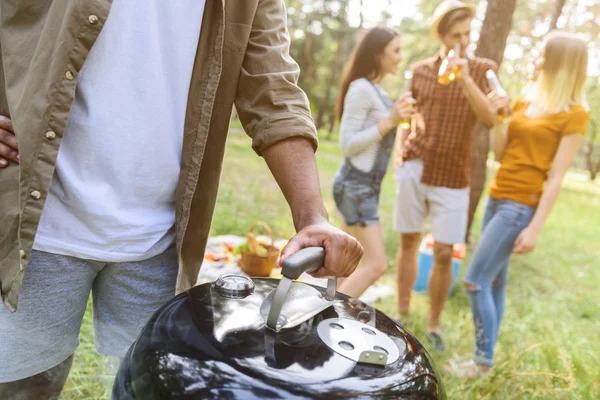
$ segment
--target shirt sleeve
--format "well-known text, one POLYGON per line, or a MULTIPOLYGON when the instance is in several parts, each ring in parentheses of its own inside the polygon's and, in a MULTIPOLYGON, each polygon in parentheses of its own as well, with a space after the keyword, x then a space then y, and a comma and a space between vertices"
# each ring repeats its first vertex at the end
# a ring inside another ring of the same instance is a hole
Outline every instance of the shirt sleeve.
POLYGON ((567 121, 563 130, 562 135, 565 136, 579 133, 584 134, 587 132, 587 128, 589 120, 589 112, 582 108, 578 107, 570 112, 568 121, 567 121))
POLYGON ((253 149, 260 155, 265 149, 282 140, 292 137, 303 137, 311 141, 315 150, 318 144, 316 129, 310 111, 308 98, 297 84, 300 70, 298 65, 289 54, 290 44, 290 37, 287 27, 285 4, 283 0, 261 0, 258 5, 252 25, 239 79, 235 106, 245 131, 252 139, 253 149))
POLYGON ((351 84, 344 101, 344 109, 340 124, 340 145, 343 154, 347 157, 352 157, 367 149, 371 144, 381 141, 382 138, 376 124, 370 126, 363 129, 363 124, 367 120, 370 110, 375 107, 373 99, 373 88, 359 81, 356 81, 351 84))

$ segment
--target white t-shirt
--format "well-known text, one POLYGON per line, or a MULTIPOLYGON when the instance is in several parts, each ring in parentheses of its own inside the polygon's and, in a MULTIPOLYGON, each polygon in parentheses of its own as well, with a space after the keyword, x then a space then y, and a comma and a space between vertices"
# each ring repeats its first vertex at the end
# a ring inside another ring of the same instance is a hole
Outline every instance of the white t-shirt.
POLYGON ((35 249, 54 253, 107 262, 140 261, 161 253, 174 243, 175 193, 180 171, 184 122, 190 82, 199 39, 205 0, 113 0, 110 14, 79 75, 76 93, 63 140, 60 147, 55 171, 34 244, 35 249))
POLYGON ((387 97, 386 93, 378 85, 374 85, 363 77, 352 82, 345 97, 344 108, 340 124, 340 144, 343 154, 352 164, 355 168, 367 172, 371 171, 376 159, 382 137, 376 125, 391 113, 382 100, 382 96, 387 97))

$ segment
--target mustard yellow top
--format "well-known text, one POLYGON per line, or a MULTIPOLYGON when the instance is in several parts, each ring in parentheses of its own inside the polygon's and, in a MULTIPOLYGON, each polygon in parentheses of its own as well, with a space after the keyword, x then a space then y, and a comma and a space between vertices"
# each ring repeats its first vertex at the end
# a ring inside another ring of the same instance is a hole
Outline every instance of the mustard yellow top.
POLYGON ((509 123, 507 133, 507 142, 504 154, 500 162, 500 166, 490 186, 489 193, 492 198, 512 200, 535 207, 538 205, 548 173, 562 138, 570 134, 581 133, 586 134, 589 114, 582 106, 573 106, 567 111, 538 118, 530 118, 524 115, 529 103, 518 99, 513 106, 513 115, 509 123))

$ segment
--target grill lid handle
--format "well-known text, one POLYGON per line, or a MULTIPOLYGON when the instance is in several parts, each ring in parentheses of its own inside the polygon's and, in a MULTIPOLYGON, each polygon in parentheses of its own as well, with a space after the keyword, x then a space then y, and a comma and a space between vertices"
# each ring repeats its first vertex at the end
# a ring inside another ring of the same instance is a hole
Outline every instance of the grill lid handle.
MULTIPOLYGON (((298 279, 303 272, 313 272, 323 266, 325 261, 325 250, 321 247, 309 247, 300 250, 290 256, 283 262, 282 269, 282 275, 292 280, 298 279)), ((328 300, 334 300, 337 286, 337 278, 330 278, 327 283, 326 298, 328 300)))
POLYGON ((302 273, 315 271, 324 265, 325 255, 325 250, 321 247, 309 247, 300 250, 288 257, 282 264, 282 275, 292 280, 298 279, 302 273))
MULTIPOLYGON (((267 327, 275 331, 280 329, 278 324, 280 314, 293 281, 299 278, 302 273, 315 271, 324 265, 325 257, 325 250, 321 247, 309 247, 300 250, 287 258, 282 265, 282 274, 283 276, 274 292, 274 293, 267 320, 267 327)), ((330 301, 334 300, 336 292, 337 279, 333 278, 328 280, 325 299, 330 301)))

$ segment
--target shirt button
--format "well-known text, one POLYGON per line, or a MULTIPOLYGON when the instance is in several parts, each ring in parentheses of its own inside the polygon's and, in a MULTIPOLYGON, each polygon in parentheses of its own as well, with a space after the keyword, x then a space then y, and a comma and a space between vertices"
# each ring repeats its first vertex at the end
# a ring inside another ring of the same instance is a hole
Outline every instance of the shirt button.
POLYGON ((19 252, 20 256, 21 259, 25 259, 26 257, 25 251, 21 249, 19 252))
POLYGON ((49 131, 45 133, 45 138, 49 140, 54 140, 56 137, 56 133, 53 131, 49 131))
POLYGON ((65 78, 68 80, 73 80, 74 78, 74 76, 72 72, 70 71, 66 71, 65 74, 65 78))
POLYGON ((41 194, 40 191, 36 190, 34 190, 30 192, 30 196, 35 199, 38 200, 41 198, 41 194))
POLYGON ((88 16, 88 22, 93 25, 95 25, 99 20, 99 19, 95 14, 94 16, 93 14, 88 16))

